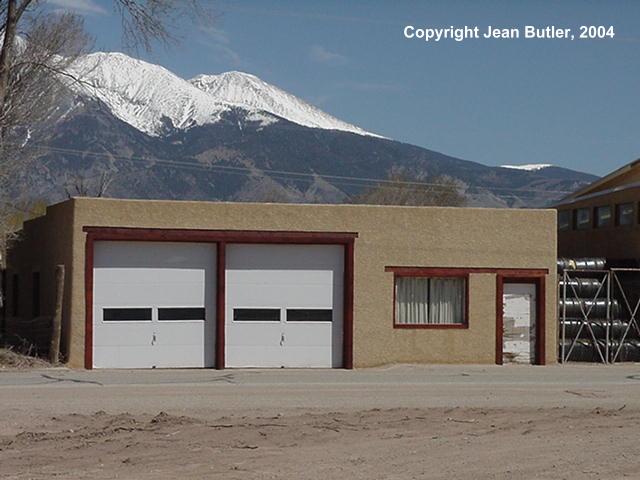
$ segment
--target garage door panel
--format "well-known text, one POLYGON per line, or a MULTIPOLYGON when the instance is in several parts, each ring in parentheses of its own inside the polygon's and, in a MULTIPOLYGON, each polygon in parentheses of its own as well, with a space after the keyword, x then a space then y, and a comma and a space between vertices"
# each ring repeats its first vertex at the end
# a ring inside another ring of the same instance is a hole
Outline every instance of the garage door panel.
POLYGON ((248 367, 275 368, 279 368, 283 366, 281 359, 281 348, 278 346, 242 346, 241 348, 234 346, 228 346, 226 352, 226 361, 228 366, 239 368, 248 367))
POLYGON ((276 299, 274 299, 273 292, 278 290, 270 289, 267 287, 258 287, 254 285, 249 286, 240 284, 232 285, 227 284, 227 290, 229 293, 227 297, 227 302, 234 306, 241 308, 281 308, 276 299))
POLYGON ((249 326, 236 326, 230 327, 231 336, 235 339, 233 345, 229 345, 229 348, 240 347, 258 347, 268 345, 279 345, 282 335, 282 329, 280 325, 273 327, 266 327, 263 325, 257 326, 253 328, 249 326))
POLYGON ((156 242, 95 242, 94 258, 94 366, 114 368, 173 367, 196 367, 213 366, 215 342, 215 296, 216 246, 211 244, 156 242), (152 321, 146 322, 103 321, 102 308, 143 307, 152 308, 152 321), (177 307, 206 308, 205 320, 158 320, 158 308, 177 307))
POLYGON ((262 367, 332 367, 341 366, 342 337, 343 321, 342 317, 343 267, 344 250, 342 246, 324 245, 227 245, 226 298, 227 303, 226 356, 227 365, 233 367, 251 366, 262 367), (280 322, 245 324, 233 321, 233 308, 276 308, 281 310, 280 322), (332 322, 306 321, 287 321, 287 309, 315 309, 332 311, 332 322))
POLYGON ((313 346, 296 346, 294 347, 284 347, 284 361, 282 366, 286 367, 307 368, 316 368, 341 367, 341 360, 334 361, 331 350, 325 347, 313 346))
POLYGON ((212 247, 210 244, 202 244, 192 243, 186 244, 174 242, 113 242, 105 241, 95 243, 94 267, 110 269, 148 269, 171 268, 178 270, 202 269, 202 259, 212 247), (188 244, 188 248, 180 248, 188 244), (115 243, 120 244, 114 248, 115 243))
POLYGON ((135 282, 142 280, 151 281, 158 283, 170 284, 187 282, 203 282, 205 274, 201 264, 200 268, 191 268, 187 269, 169 268, 162 267, 158 268, 148 268, 132 266, 128 268, 121 268, 99 267, 97 274, 99 280, 106 283, 121 283, 123 278, 135 282))
POLYGON ((120 281, 115 280, 105 281, 100 278, 95 278, 93 282, 98 282, 105 286, 138 288, 142 285, 156 289, 161 288, 166 289, 167 287, 200 288, 206 283, 204 276, 193 277, 188 280, 184 279, 180 281, 173 281, 169 278, 165 278, 163 282, 159 277, 163 275, 169 277, 171 272, 159 272, 149 272, 148 275, 137 277, 133 275, 129 275, 125 272, 121 273, 122 277, 120 281))
POLYGON ((135 325, 130 323, 126 324, 123 323, 116 326, 101 327, 99 326, 94 327, 94 337, 99 338, 99 342, 96 342, 96 345, 103 346, 116 346, 151 345, 152 339, 152 333, 150 330, 150 325, 135 325))
POLYGON ((167 321, 167 325, 163 325, 161 329, 157 329, 156 338, 156 344, 160 346, 174 345, 193 346, 200 346, 204 337, 206 331, 211 329, 205 329, 204 322, 172 322, 167 321))
POLYGON ((286 326, 285 333, 285 341, 286 345, 294 344, 301 346, 324 346, 327 350, 331 351, 331 346, 334 340, 342 337, 333 335, 333 329, 332 325, 319 325, 311 323, 304 323, 293 325, 290 323, 286 326))
POLYGON ((153 356, 154 352, 153 346, 149 345, 143 346, 121 346, 117 348, 118 358, 118 364, 111 366, 114 368, 122 368, 121 365, 126 365, 126 368, 148 368, 149 366, 145 359, 153 356))
MULTIPOLYGON (((252 270, 234 270, 228 281, 231 285, 236 284, 262 286, 267 285, 286 285, 290 284, 292 278, 296 278, 297 283, 312 285, 334 285, 338 279, 334 276, 332 271, 309 270, 305 269, 289 270, 262 270, 254 269, 252 270)), ((338 272, 339 278, 342 272, 338 272)))
POLYGON ((119 284, 117 294, 111 289, 111 292, 97 293, 95 300, 106 307, 137 304, 148 305, 170 306, 179 298, 181 303, 187 305, 202 305, 205 292, 201 285, 195 283, 190 285, 161 285, 153 284, 145 285, 124 283, 120 286, 119 284), (167 298, 167 290, 169 287, 172 291, 172 295, 167 298))
POLYGON ((168 345, 162 347, 162 356, 158 358, 156 365, 157 368, 201 368, 206 361, 206 352, 200 349, 186 349, 179 345, 168 345))
POLYGON ((94 358, 100 358, 99 368, 122 368, 124 364, 128 366, 123 368, 147 368, 150 367, 145 359, 153 355, 153 347, 150 345, 124 345, 120 346, 98 346, 94 347, 94 358))
POLYGON ((342 272, 343 246, 337 245, 231 245, 227 253, 228 264, 233 263, 233 269, 237 271, 248 270, 324 270, 328 268, 342 272), (258 247, 251 250, 252 246, 258 247), (313 254, 309 255, 312 250, 313 254))
POLYGON ((226 286, 230 293, 228 300, 233 304, 248 307, 279 308, 304 307, 312 305, 315 308, 331 308, 333 303, 334 293, 333 289, 331 285, 316 285, 310 288, 308 285, 297 285, 292 282, 286 285, 266 285, 259 287, 253 285, 249 286, 240 284, 226 286), (287 291, 286 298, 283 298, 283 291, 287 291))

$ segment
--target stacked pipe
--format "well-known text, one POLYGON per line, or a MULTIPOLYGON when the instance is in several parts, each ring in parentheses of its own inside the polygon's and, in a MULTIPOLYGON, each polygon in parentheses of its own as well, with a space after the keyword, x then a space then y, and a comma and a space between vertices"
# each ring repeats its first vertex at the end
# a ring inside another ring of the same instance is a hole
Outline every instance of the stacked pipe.
POLYGON ((609 362, 615 353, 619 351, 618 361, 640 361, 640 340, 627 321, 621 319, 622 309, 618 299, 612 298, 606 282, 610 280, 609 272, 605 270, 607 261, 602 258, 559 258, 557 264, 560 275, 559 286, 559 310, 561 342, 561 351, 565 356, 562 361, 609 362))
MULTIPOLYGON (((586 339, 577 339, 568 359, 570 361, 595 362, 601 362, 605 359, 602 356, 606 350, 606 342, 603 340, 597 340, 598 345, 601 353, 598 353, 598 349, 594 348, 593 341, 586 339)), ((640 358, 640 340, 633 339, 623 341, 622 347, 616 361, 626 362, 638 362, 640 358)), ((615 352, 619 350, 620 342, 616 340, 609 340, 609 350, 615 352)), ((567 352, 573 341, 567 339, 564 343, 567 352)))
POLYGON ((562 272, 566 270, 604 270, 606 265, 606 259, 602 258, 558 258, 557 261, 558 272, 562 272))

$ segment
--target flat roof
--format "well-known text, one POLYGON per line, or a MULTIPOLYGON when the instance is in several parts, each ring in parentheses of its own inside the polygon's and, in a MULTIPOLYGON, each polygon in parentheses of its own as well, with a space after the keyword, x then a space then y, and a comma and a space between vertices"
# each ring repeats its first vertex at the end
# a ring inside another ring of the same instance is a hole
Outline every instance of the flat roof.
POLYGON ((101 202, 160 203, 164 203, 173 205, 182 204, 208 205, 212 204, 221 205, 244 205, 263 206, 267 205, 308 208, 321 207, 341 208, 408 209, 438 209, 475 210, 505 212, 506 211, 539 212, 556 210, 552 207, 546 208, 508 208, 488 207, 466 206, 425 206, 403 205, 383 205, 352 203, 298 203, 256 202, 223 201, 211 200, 188 200, 154 199, 114 198, 108 197, 70 197, 72 198, 50 205, 50 207, 58 205, 64 204, 70 201, 76 201, 81 203, 97 201, 101 202))

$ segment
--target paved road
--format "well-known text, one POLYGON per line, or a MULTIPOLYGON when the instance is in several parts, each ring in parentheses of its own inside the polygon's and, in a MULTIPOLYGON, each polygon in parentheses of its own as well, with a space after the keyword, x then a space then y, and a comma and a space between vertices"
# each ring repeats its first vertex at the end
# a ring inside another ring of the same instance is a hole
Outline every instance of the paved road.
POLYGON ((15 372, 0 372, 0 404, 5 417, 19 418, 24 415, 45 415, 71 413, 91 413, 102 410, 112 413, 156 413, 160 411, 194 416, 211 415, 212 411, 224 415, 228 414, 278 412, 313 409, 318 411, 408 407, 575 407, 640 408, 640 365, 599 366, 595 365, 567 365, 542 367, 512 366, 401 366, 350 371, 338 370, 123 370, 80 371, 56 369, 15 372))

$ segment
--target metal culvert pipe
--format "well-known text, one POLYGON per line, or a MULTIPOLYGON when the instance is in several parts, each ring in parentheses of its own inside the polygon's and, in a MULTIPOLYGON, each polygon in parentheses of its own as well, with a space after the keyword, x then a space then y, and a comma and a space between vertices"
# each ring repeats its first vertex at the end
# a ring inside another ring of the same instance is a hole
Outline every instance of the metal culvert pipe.
MULTIPOLYGON (((611 361, 619 348, 621 349, 616 361, 631 361, 636 362, 640 361, 640 340, 632 339, 634 340, 628 340, 622 343, 622 349, 620 346, 620 342, 616 341, 609 342, 609 356, 611 361)), ((592 341, 587 339, 578 339, 575 344, 570 356, 566 359, 569 361, 588 362, 603 362, 599 354, 592 341)), ((598 341, 597 344, 604 357, 606 350, 606 343, 603 341, 598 341)), ((573 340, 566 340, 564 344, 566 354, 568 353, 573 340)))
MULTIPOLYGON (((560 320, 560 328, 565 327, 565 339, 571 339, 576 338, 580 329, 580 338, 587 339, 591 339, 591 335, 586 324, 580 328, 583 323, 588 323, 591 327, 595 336, 599 340, 606 340, 607 325, 609 328, 609 339, 621 338, 630 323, 619 320, 591 319, 587 322, 583 322, 580 318, 568 318, 565 320, 560 320)), ((560 337, 562 334, 562 330, 560 330, 560 337)))
POLYGON ((558 271, 561 272, 565 270, 603 270, 606 265, 606 259, 602 258, 558 258, 557 263, 558 271))
MULTIPOLYGON (((591 340, 585 339, 578 339, 575 343, 570 355, 565 359, 566 361, 589 362, 602 362, 602 360, 591 340)), ((568 355, 572 344, 572 340, 565 340, 564 344, 560 347, 564 346, 565 355, 568 355)), ((604 355, 604 351, 602 351, 603 357, 604 355)))
POLYGON ((561 316, 564 312, 566 307, 566 316, 581 318, 583 317, 582 308, 585 314, 588 314, 588 318, 598 319, 607 318, 607 306, 610 305, 610 317, 619 317, 620 310, 620 306, 617 299, 613 299, 608 302, 606 299, 600 299, 592 300, 571 298, 561 299, 559 301, 559 310, 561 316))
MULTIPOLYGON (((582 297, 592 298, 599 290, 601 294, 607 292, 603 286, 601 289, 602 281, 596 278, 569 278, 566 283, 566 293, 569 298, 576 295, 582 297)), ((559 281, 560 293, 564 292, 565 282, 562 277, 559 281)))
MULTIPOLYGON (((640 361, 640 341, 636 339, 623 342, 622 348, 618 357, 615 361, 633 361, 635 362, 640 361)), ((617 345, 614 353, 614 355, 617 350, 617 345)))

